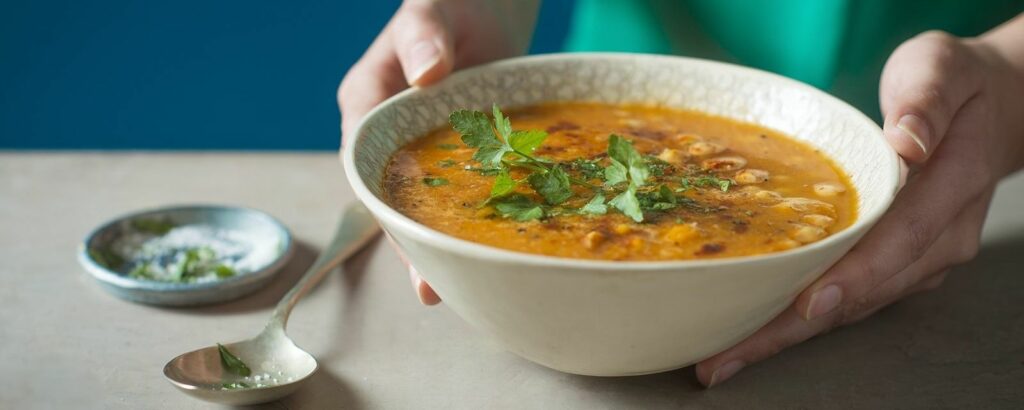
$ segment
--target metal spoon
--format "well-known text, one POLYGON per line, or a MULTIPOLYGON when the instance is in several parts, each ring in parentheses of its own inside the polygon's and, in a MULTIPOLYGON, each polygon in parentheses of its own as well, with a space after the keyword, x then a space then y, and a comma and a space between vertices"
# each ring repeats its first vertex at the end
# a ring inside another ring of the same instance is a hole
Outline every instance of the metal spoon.
POLYGON ((316 371, 317 365, 315 358, 295 345, 285 332, 288 318, 295 304, 329 272, 366 244, 378 233, 379 229, 368 210, 359 202, 346 208, 340 220, 334 237, 310 268, 277 305, 265 329, 253 339, 224 345, 228 350, 248 365, 252 372, 249 378, 234 374, 223 367, 217 346, 208 347, 182 354, 167 363, 163 371, 166 378, 175 386, 189 395, 211 402, 234 405, 256 404, 276 400, 293 392, 316 371))

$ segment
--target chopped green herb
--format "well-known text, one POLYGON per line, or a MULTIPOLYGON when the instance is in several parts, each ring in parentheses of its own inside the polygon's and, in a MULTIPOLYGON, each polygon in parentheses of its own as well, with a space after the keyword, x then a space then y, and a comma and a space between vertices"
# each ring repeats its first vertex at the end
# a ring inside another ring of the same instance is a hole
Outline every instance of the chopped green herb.
POLYGON ((605 198, 603 194, 599 192, 586 204, 579 211, 584 214, 597 215, 603 215, 607 213, 607 206, 605 203, 605 198))
POLYGON ((626 190, 607 203, 617 209, 634 220, 636 222, 643 222, 643 214, 641 210, 639 202, 636 196, 637 187, 632 184, 626 190))
POLYGON ((513 194, 495 201, 493 203, 496 212, 501 216, 519 221, 526 221, 544 218, 544 211, 540 204, 535 202, 525 195, 517 194, 513 194))
POLYGON ((138 265, 129 272, 128 276, 130 277, 142 279, 155 279, 153 275, 150 270, 150 263, 143 263, 138 265))
POLYGON ((450 184, 448 180, 444 178, 434 177, 423 177, 422 182, 427 185, 434 187, 447 185, 450 184))
POLYGON ((667 162, 655 156, 650 155, 646 155, 644 158, 650 170, 650 174, 656 177, 660 177, 670 173, 673 168, 673 166, 667 162))
POLYGON ((252 387, 248 384, 243 382, 232 382, 230 383, 223 383, 222 386, 223 389, 231 390, 236 389, 244 389, 252 387))
POLYGON ((568 176, 559 165, 555 165, 549 172, 537 172, 529 176, 528 181, 532 188, 543 197, 548 204, 553 205, 558 205, 570 198, 573 194, 568 176))
POLYGON ((448 168, 456 164, 455 160, 450 159, 446 159, 437 162, 437 166, 438 166, 442 168, 448 168))
POLYGON ((587 180, 600 179, 604 177, 604 168, 595 160, 589 160, 581 158, 576 159, 562 164, 570 171, 578 172, 587 180))
POLYGON ((459 148, 459 145, 453 144, 446 143, 442 144, 438 144, 436 147, 443 150, 454 150, 459 148))
POLYGON ((220 356, 222 366, 227 370, 235 374, 242 376, 249 376, 251 373, 251 369, 240 359, 229 351, 226 347, 219 343, 217 343, 218 349, 220 356))
POLYGON ((507 169, 500 169, 491 190, 490 198, 497 198, 511 193, 516 187, 516 181, 511 178, 507 169))
POLYGON ((237 273, 234 269, 226 265, 222 264, 215 267, 214 271, 219 278, 225 278, 233 276, 237 273))

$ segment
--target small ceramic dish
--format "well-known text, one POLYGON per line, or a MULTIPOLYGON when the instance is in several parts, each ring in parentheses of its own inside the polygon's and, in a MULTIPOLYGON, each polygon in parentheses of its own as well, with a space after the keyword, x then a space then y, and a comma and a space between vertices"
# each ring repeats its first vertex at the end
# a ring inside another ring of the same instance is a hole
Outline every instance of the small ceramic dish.
POLYGON ((238 207, 200 205, 171 207, 139 212, 119 217, 102 225, 87 235, 78 252, 79 263, 104 289, 121 298, 135 302, 158 305, 183 306, 207 304, 234 299, 250 293, 266 285, 287 262, 293 252, 293 241, 287 228, 274 218, 260 211, 238 207), (223 276, 213 275, 188 282, 173 282, 142 278, 129 273, 137 265, 126 253, 144 246, 144 240, 170 235, 180 227, 190 229, 179 242, 186 245, 198 235, 206 233, 217 238, 217 245, 227 246, 230 252, 222 257, 239 265, 237 270, 223 276))
POLYGON ((385 101, 369 113, 348 140, 343 156, 346 175, 359 199, 363 201, 417 269, 453 311, 518 354, 549 367, 571 373, 606 376, 635 375, 675 369, 695 363, 743 340, 786 308, 800 292, 855 245, 887 209, 899 188, 900 160, 873 121, 849 105, 809 85, 755 69, 689 58, 634 54, 578 53, 525 57, 501 61, 460 71, 435 86, 409 89, 385 101), (849 174, 858 194, 858 217, 852 225, 820 241, 783 252, 721 259, 648 262, 618 262, 561 258, 508 251, 449 236, 406 217, 385 203, 382 180, 391 155, 401 146, 447 123, 449 113, 459 108, 488 110, 493 103, 509 109, 549 101, 591 101, 607 103, 637 103, 700 111, 773 128, 822 150, 849 174))

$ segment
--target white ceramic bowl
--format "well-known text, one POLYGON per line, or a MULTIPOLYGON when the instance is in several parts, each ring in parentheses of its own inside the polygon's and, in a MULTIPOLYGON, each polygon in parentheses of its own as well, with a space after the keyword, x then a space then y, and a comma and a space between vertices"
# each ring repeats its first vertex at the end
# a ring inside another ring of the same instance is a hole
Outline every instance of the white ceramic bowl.
POLYGON ((791 303, 797 294, 849 250, 885 211, 898 190, 899 160, 874 122, 850 106, 810 86, 773 74, 728 64, 679 57, 604 53, 596 54, 557 54, 510 59, 458 72, 436 86, 402 92, 373 109, 360 124, 343 155, 347 176, 358 198, 364 202, 418 270, 452 310, 514 352, 537 363, 569 373, 610 376, 646 374, 685 367, 729 347, 754 332, 791 303), (765 255, 695 261, 659 262, 615 262, 571 259, 534 255, 498 249, 449 236, 415 222, 382 202, 382 175, 390 155, 402 145, 446 123, 449 112, 461 108, 487 109, 493 102, 508 108, 555 100, 646 103, 701 111, 767 126, 809 143, 835 159, 851 176, 859 195, 859 215, 854 225, 821 241, 792 250, 765 255))

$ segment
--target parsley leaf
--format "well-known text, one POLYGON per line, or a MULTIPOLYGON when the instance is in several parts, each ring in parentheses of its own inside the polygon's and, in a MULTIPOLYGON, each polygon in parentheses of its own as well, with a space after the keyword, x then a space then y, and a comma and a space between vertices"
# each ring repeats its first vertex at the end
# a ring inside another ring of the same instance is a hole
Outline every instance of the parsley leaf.
POLYGON ((639 154, 633 146, 631 142, 613 133, 609 138, 608 153, 609 157, 628 168, 630 180, 638 186, 643 186, 650 175, 650 171, 643 156, 639 154))
POLYGON ((507 169, 501 169, 498 173, 490 193, 490 197, 493 198, 501 197, 510 193, 516 188, 516 182, 511 178, 507 169))
POLYGON ((499 167, 505 154, 510 151, 510 147, 496 136, 489 119, 484 113, 478 111, 464 110, 457 110, 450 115, 449 120, 453 128, 462 135, 462 140, 466 145, 479 149, 473 155, 473 159, 479 162, 487 168, 499 167))
POLYGON ((510 132, 512 133, 508 140, 510 146, 515 150, 522 153, 532 154, 535 149, 541 145, 548 135, 547 132, 539 130, 518 130, 510 132))
POLYGON ((602 178, 604 177, 604 169, 598 164, 596 160, 590 160, 581 158, 577 158, 569 162, 563 163, 569 170, 578 172, 587 180, 602 178))
POLYGON ((501 137, 508 141, 509 141, 512 134, 512 129, 510 120, 506 117, 505 117, 496 104, 492 104, 492 113, 494 117, 494 121, 495 127, 501 137))
POLYGON ((544 215, 544 211, 540 204, 536 203, 528 197, 520 194, 514 194, 494 201, 494 205, 495 211, 501 216, 522 222, 542 218, 544 215))
POLYGON ((605 203, 605 198, 603 194, 599 192, 586 204, 580 209, 580 213, 586 214, 597 215, 603 215, 607 213, 607 206, 605 203))
POLYGON ((619 210, 624 214, 628 216, 636 222, 640 222, 643 221, 643 216, 639 202, 636 196, 637 188, 634 184, 630 184, 629 188, 608 202, 608 204, 619 210))
POLYGON ((226 347, 219 343, 217 343, 218 349, 223 367, 227 370, 241 376, 249 376, 251 373, 251 369, 240 359, 229 351, 226 347))
POLYGON ((677 199, 673 191, 665 185, 660 185, 656 191, 644 192, 638 194, 638 199, 641 209, 649 211, 662 211, 672 209, 677 206, 677 199))
POLYGON ((568 176, 560 166, 556 165, 548 172, 531 174, 528 178, 528 182, 535 191, 543 197, 548 204, 553 205, 557 205, 563 203, 573 195, 568 176))
POLYGON ((448 185, 449 181, 445 178, 433 177, 424 177, 422 180, 424 184, 433 187, 448 185))
POLYGON ((692 178, 683 178, 682 183, 687 189, 690 185, 700 187, 716 187, 726 193, 734 181, 726 178, 720 178, 708 175, 692 178))
POLYGON ((628 180, 628 171, 625 165, 614 159, 612 159, 610 165, 604 169, 604 177, 607 185, 612 186, 628 180))

